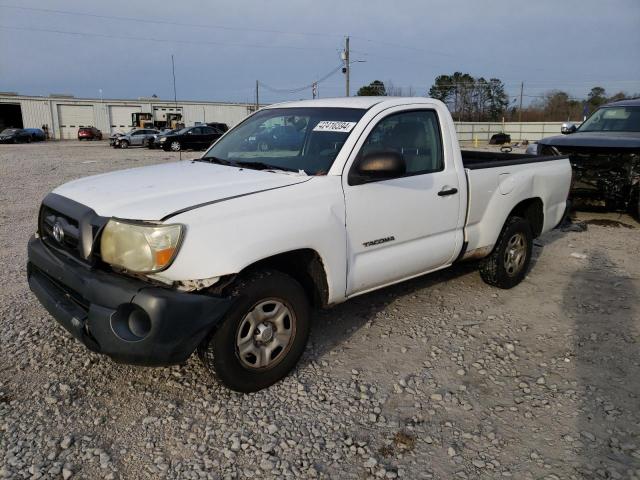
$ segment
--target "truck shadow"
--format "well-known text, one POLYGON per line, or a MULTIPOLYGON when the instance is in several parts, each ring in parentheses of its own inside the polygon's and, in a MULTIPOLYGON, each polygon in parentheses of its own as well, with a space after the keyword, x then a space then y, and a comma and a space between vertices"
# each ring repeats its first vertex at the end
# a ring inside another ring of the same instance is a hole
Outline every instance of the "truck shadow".
POLYGON ((632 456, 638 436, 637 428, 640 410, 640 357, 637 341, 640 327, 637 323, 636 301, 638 292, 629 276, 619 273, 618 266, 601 250, 591 251, 584 267, 572 274, 568 287, 564 294, 562 307, 568 318, 573 321, 572 347, 575 358, 575 400, 578 407, 575 429, 578 438, 574 444, 578 462, 575 468, 585 478, 623 478, 629 470, 640 468, 640 459, 632 456))
POLYGON ((303 357, 302 363, 321 357, 335 348, 345 343, 351 336, 368 322, 376 319, 378 313, 383 311, 395 300, 435 286, 435 285, 467 275, 474 274, 479 275, 477 271, 478 267, 476 262, 464 262, 440 271, 431 273, 354 298, 349 301, 325 310, 316 310, 313 315, 313 324, 308 354, 303 357))

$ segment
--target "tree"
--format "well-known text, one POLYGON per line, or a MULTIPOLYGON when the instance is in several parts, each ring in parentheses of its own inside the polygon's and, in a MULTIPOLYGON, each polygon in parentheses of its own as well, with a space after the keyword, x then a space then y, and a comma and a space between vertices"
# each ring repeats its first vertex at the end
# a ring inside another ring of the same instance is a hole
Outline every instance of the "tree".
POLYGON ((605 93, 605 88, 598 86, 592 88, 588 95, 587 102, 589 106, 591 111, 593 111, 599 107, 603 104, 607 102, 607 99, 605 93))
POLYGON ((607 102, 612 102, 622 100, 624 100, 628 98, 625 92, 620 91, 620 92, 617 93, 613 95, 607 99, 607 102))
POLYGON ((428 93, 430 97, 441 100, 446 104, 456 120, 461 121, 476 121, 499 120, 508 106, 509 100, 504 88, 504 84, 499 79, 493 78, 488 81, 482 77, 476 78, 467 73, 456 72, 451 75, 441 75, 436 78, 428 93))
POLYGON ((384 82, 387 97, 388 96, 406 96, 411 97, 415 96, 415 91, 412 86, 404 87, 400 86, 396 86, 390 79, 384 82))
POLYGON ((532 106, 541 110, 543 118, 542 119, 546 121, 564 121, 582 118, 583 106, 581 101, 573 98, 566 92, 558 90, 552 90, 545 93, 542 98, 532 106))
POLYGON ((367 85, 360 88, 357 93, 357 96, 385 96, 387 95, 384 83, 378 80, 375 80, 368 85, 367 85))

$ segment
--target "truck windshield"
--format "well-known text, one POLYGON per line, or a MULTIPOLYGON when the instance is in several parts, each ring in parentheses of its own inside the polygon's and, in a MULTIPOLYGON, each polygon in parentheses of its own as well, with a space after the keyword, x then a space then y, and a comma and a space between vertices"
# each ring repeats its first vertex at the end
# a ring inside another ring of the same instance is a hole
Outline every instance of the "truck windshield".
POLYGON ((252 163, 257 168, 264 169, 266 165, 286 170, 303 171, 310 175, 325 175, 329 169, 356 123, 360 120, 367 110, 361 109, 333 108, 312 107, 314 108, 277 108, 263 110, 250 117, 228 133, 212 146, 202 158, 227 164, 240 164, 245 168, 252 168, 252 163))
POLYGON ((581 125, 578 131, 583 132, 598 132, 602 131, 611 132, 640 132, 640 107, 605 107, 598 110, 581 125))

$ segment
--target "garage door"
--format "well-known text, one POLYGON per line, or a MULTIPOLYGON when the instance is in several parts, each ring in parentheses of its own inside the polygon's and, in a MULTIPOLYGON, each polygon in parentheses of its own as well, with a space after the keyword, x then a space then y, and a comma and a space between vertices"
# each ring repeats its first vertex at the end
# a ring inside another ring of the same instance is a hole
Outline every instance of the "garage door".
POLYGON ((60 137, 63 139, 77 139, 77 132, 80 127, 95 126, 94 113, 93 105, 58 105, 58 110, 60 130, 60 137))
POLYGON ((110 106, 109 109, 110 127, 111 133, 122 132, 128 131, 132 126, 132 114, 141 111, 141 106, 110 106))

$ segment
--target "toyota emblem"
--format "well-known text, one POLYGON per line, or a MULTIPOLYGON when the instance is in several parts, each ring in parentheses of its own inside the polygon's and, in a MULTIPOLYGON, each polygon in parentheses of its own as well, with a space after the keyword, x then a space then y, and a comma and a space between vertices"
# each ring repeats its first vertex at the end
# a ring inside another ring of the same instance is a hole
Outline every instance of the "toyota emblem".
POLYGON ((64 231, 62 225, 58 222, 56 222, 53 227, 52 232, 54 238, 58 243, 62 243, 64 239, 64 231))

